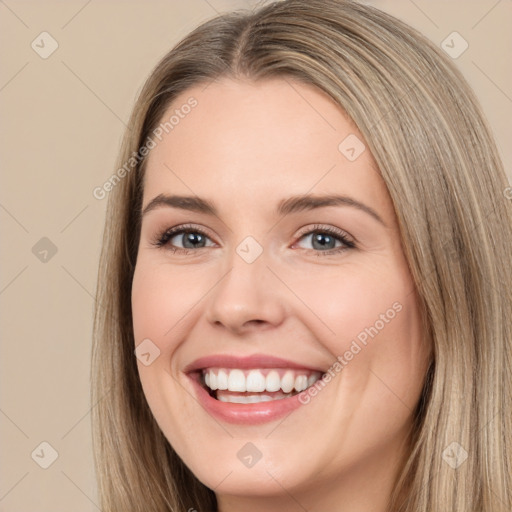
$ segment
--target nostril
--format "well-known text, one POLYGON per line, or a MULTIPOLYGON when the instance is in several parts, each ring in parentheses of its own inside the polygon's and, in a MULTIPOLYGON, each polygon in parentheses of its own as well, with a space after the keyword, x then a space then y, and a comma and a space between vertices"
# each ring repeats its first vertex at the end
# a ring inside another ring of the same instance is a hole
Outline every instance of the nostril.
POLYGON ((253 326, 263 324, 263 325, 267 323, 265 320, 257 319, 253 319, 255 320, 250 320, 246 322, 245 323, 245 327, 249 326, 253 326))

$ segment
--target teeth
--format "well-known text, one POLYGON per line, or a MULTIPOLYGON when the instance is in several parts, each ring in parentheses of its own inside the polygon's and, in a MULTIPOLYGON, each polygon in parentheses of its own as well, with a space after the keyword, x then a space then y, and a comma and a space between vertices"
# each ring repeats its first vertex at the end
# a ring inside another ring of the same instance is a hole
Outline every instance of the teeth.
POLYGON ((210 379, 210 383, 209 385, 210 389, 215 390, 217 389, 217 376, 215 373, 211 372, 210 373, 209 375, 210 379))
POLYGON ((305 390, 308 386, 308 377, 305 375, 298 375, 295 379, 294 388, 299 392, 305 390))
POLYGON ((221 390, 225 390, 228 389, 228 377, 227 373, 223 370, 219 370, 219 371, 217 375, 217 389, 221 390))
POLYGON ((256 370, 251 370, 246 378, 246 387, 247 391, 252 392, 261 392, 265 391, 266 387, 266 379, 260 371, 256 370))
POLYGON ((284 393, 288 393, 291 392, 294 387, 295 380, 293 372, 289 371, 287 371, 281 380, 281 388, 284 393))
MULTIPOLYGON (((301 370, 279 370, 275 369, 267 370, 253 369, 249 370, 216 368, 210 368, 203 371, 205 385, 212 390, 226 390, 234 392, 275 392, 282 390, 284 394, 289 394, 295 389, 296 392, 303 391, 316 382, 321 376, 321 372, 313 372, 301 370)), ((239 403, 254 403, 246 400, 253 400, 253 397, 234 397, 236 399, 243 398, 245 402, 236 402, 239 403)), ((268 395, 254 396, 257 401, 264 401, 268 395)), ((228 401, 223 397, 222 401, 228 401)))
POLYGON ((290 394, 286 394, 281 397, 275 398, 268 395, 259 395, 239 396, 235 395, 231 396, 219 395, 218 400, 223 402, 238 403, 254 403, 270 401, 278 400, 292 396, 290 392, 290 394))
POLYGON ((280 388, 280 379, 279 374, 277 371, 273 370, 268 373, 268 374, 266 378, 266 390, 272 392, 278 391, 280 388))
POLYGON ((242 370, 233 370, 229 372, 229 376, 227 380, 227 388, 229 391, 240 392, 246 392, 246 381, 245 376, 242 370))

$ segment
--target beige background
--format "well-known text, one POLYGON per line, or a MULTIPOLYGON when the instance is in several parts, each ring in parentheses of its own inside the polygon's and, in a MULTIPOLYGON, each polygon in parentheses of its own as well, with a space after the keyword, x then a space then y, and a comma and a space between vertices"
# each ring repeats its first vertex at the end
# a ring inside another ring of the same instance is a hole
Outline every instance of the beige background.
MULTIPOLYGON (((99 1, 44 2, 13 0, 0 1, 0 55, 1 162, 0 217, 2 232, 0 279, 1 334, 0 421, 1 445, 0 512, 81 512, 98 510, 93 471, 90 435, 89 367, 93 295, 106 202, 94 198, 91 192, 112 174, 117 150, 135 96, 151 69, 165 52, 196 25, 222 11, 256 5, 256 1, 229 0, 99 1), (45 60, 30 45, 45 30, 58 42, 58 49, 45 60), (58 459, 46 470, 37 464, 51 461, 51 449, 39 446, 44 440, 58 452, 58 459), (46 236, 58 251, 43 253, 49 241, 38 242, 46 236)), ((478 94, 495 133, 511 181, 512 76, 508 61, 512 48, 512 2, 508 0, 459 0, 439 1, 417 0, 378 0, 370 2, 410 23, 439 45, 453 31, 459 32, 470 45, 456 62, 478 94)))

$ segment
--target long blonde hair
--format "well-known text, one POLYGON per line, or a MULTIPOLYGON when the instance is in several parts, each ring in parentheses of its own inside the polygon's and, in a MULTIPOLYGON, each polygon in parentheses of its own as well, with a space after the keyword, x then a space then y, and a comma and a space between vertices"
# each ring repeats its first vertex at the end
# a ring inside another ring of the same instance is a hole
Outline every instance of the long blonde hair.
POLYGON ((141 388, 135 361, 130 296, 139 238, 144 158, 138 153, 174 98, 191 86, 225 76, 259 79, 289 77, 315 86, 327 93, 347 112, 365 138, 385 182, 396 211, 405 254, 422 303, 433 350, 433 360, 416 413, 411 453, 396 484, 389 508, 392 512, 503 512, 512 510, 512 382, 512 267, 510 259, 512 236, 512 201, 506 199, 507 180, 491 134, 474 95, 451 61, 422 35, 391 16, 376 9, 347 0, 286 0, 261 7, 254 12, 242 11, 222 15, 196 28, 158 63, 138 97, 121 148, 117 168, 121 168, 137 153, 136 163, 119 177, 110 190, 97 284, 92 373, 93 439, 101 505, 103 512, 216 511, 216 495, 196 479, 172 449, 153 418, 141 388), (467 459, 457 467, 451 461, 467 453, 467 459))

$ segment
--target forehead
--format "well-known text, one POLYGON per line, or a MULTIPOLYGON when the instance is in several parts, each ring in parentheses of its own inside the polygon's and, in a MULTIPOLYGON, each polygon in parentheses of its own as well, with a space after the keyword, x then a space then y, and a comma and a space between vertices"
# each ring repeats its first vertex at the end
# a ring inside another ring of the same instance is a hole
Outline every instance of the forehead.
POLYGON ((144 187, 144 205, 153 197, 163 192, 194 194, 234 205, 258 207, 270 201, 276 203, 284 197, 309 193, 349 193, 390 213, 390 203, 385 186, 362 136, 341 108, 327 95, 315 87, 287 79, 279 78, 257 82, 226 79, 190 88, 177 97, 161 118, 161 133, 148 157, 144 187))

